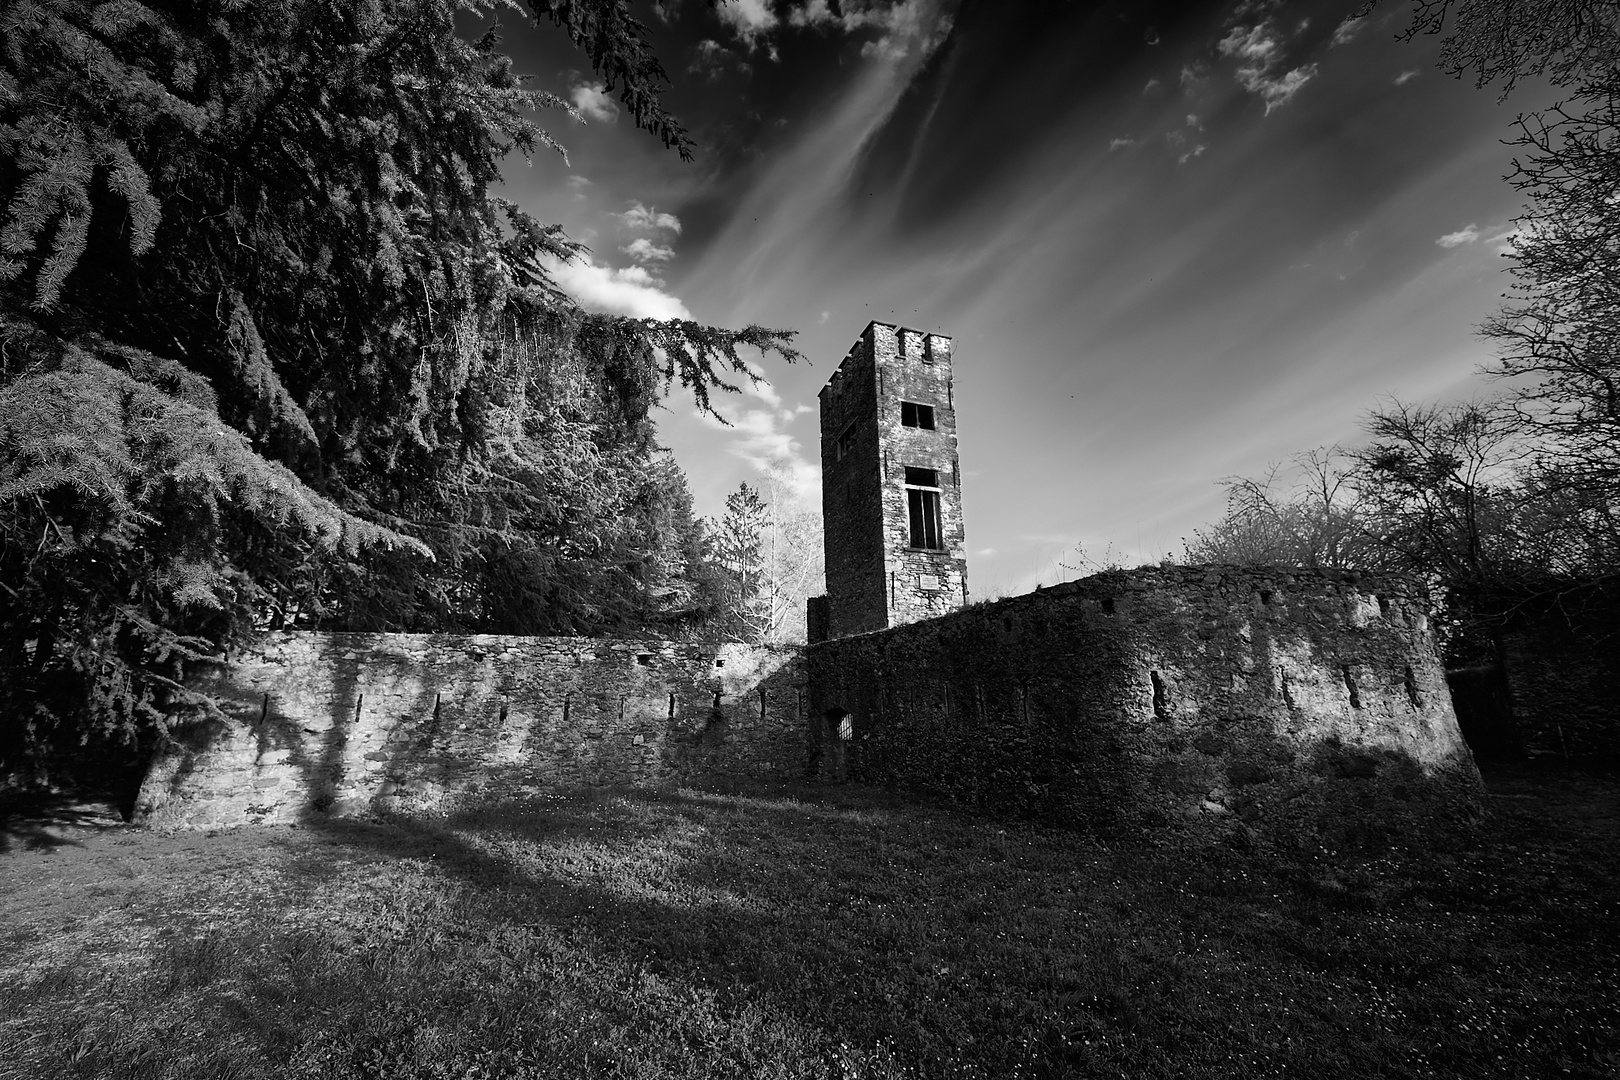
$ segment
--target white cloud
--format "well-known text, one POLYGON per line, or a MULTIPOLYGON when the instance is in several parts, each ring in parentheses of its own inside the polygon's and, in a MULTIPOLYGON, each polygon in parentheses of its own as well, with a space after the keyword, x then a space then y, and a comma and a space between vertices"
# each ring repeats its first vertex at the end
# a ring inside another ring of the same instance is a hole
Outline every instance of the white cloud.
POLYGON ((1403 85, 1407 82, 1419 76, 1419 70, 1414 69, 1401 72, 1394 80, 1394 85, 1399 86, 1403 85))
POLYGON ((1206 144, 1195 142, 1184 131, 1175 130, 1166 134, 1165 138, 1173 152, 1177 153, 1177 163, 1182 164, 1203 154, 1207 148, 1206 144))
POLYGON ((624 253, 637 263, 660 262, 667 262, 674 258, 675 252, 671 247, 659 245, 644 237, 640 237, 620 249, 624 253))
POLYGON ((1475 224, 1470 225, 1455 232, 1444 235, 1436 241, 1437 245, 1448 249, 1473 243, 1480 238, 1481 232, 1475 224))
POLYGON ((1282 72, 1282 50, 1273 30, 1266 22, 1251 27, 1235 26, 1216 46, 1222 55, 1240 60, 1236 78, 1244 88, 1262 99, 1267 114, 1288 101, 1318 72, 1318 65, 1311 63, 1282 72))
POLYGON ((1347 18, 1337 26, 1331 40, 1331 47, 1346 45, 1357 37, 1367 24, 1366 16, 1347 18))
POLYGON ((1137 140, 1127 137, 1117 137, 1110 140, 1109 147, 1110 152, 1137 145, 1137 140))
MULTIPOLYGON (((795 494, 813 506, 820 505, 821 473, 819 465, 807 458, 802 444, 786 428, 804 410, 773 407, 744 409, 734 415, 723 407, 729 426, 710 416, 696 414, 705 425, 732 436, 726 452, 746 462, 761 474, 781 469, 795 494)), ((744 384, 744 392, 765 401, 768 406, 776 396, 774 389, 766 385, 752 388, 744 384)))
POLYGON ((621 219, 629 229, 644 231, 654 231, 667 230, 678 234, 681 230, 681 223, 675 215, 658 211, 654 208, 647 207, 638 201, 632 201, 628 210, 614 215, 621 219))
POLYGON ((818 318, 818 324, 824 324, 829 320, 831 313, 829 310, 822 310, 818 318))
MULTIPOLYGON (((759 364, 749 360, 743 361, 748 369, 758 378, 757 382, 743 382, 742 389, 744 394, 758 398, 774 410, 781 411, 783 403, 779 393, 769 382, 759 364)), ((785 417, 784 422, 792 419, 793 414, 790 410, 785 417)))
POLYGON ((874 29, 880 32, 880 38, 864 43, 861 50, 863 57, 898 61, 919 48, 924 55, 933 51, 945 38, 952 26, 951 16, 937 11, 939 4, 933 0, 843 0, 841 15, 834 15, 826 0, 807 0, 803 4, 790 8, 787 20, 795 27, 835 25, 847 33, 874 29))
POLYGON ((716 9, 716 14, 722 22, 730 26, 741 40, 752 50, 758 38, 776 27, 779 21, 769 0, 722 0, 716 9))
POLYGON ((691 313, 680 299, 664 291, 661 282, 640 266, 617 269, 579 259, 564 261, 547 256, 540 260, 560 287, 587 310, 639 318, 672 319, 692 319, 691 313))
POLYGON ((1272 64, 1276 58, 1278 47, 1275 39, 1270 36, 1265 23, 1246 29, 1241 26, 1235 27, 1218 43, 1217 48, 1222 55, 1233 57, 1264 67, 1272 64))
POLYGON ((1515 225, 1484 238, 1485 243, 1492 245, 1495 252, 1499 254, 1513 254, 1516 250, 1517 242, 1526 232, 1525 228, 1515 225))
POLYGON ((603 83, 582 83, 574 86, 570 93, 571 100, 576 110, 587 119, 607 123, 615 122, 620 112, 618 104, 609 96, 603 83))
POLYGON ((1155 77, 1151 77, 1145 85, 1142 92, 1145 95, 1151 94, 1163 87, 1161 81, 1155 77))

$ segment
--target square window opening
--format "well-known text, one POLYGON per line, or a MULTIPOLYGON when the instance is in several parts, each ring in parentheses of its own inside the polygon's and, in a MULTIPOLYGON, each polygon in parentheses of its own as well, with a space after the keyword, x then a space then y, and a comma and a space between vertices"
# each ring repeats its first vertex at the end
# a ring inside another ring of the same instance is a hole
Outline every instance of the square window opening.
POLYGON ((855 440, 855 424, 851 423, 838 436, 835 446, 835 461, 841 461, 853 452, 855 440))
POLYGON ((903 426, 931 430, 935 430, 935 422, 934 409, 932 405, 906 401, 901 401, 901 420, 903 426))

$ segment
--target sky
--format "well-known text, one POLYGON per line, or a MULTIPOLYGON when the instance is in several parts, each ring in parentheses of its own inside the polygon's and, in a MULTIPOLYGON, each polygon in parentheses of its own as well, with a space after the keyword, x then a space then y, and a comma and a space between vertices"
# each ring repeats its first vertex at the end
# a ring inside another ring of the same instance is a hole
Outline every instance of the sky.
POLYGON ((504 193, 591 247, 589 258, 555 268, 559 281, 587 307, 633 315, 792 329, 805 362, 761 361, 768 384, 716 400, 730 426, 698 416, 677 389, 658 414, 659 435, 688 475, 699 513, 718 517, 726 494, 777 462, 804 497, 820 505, 817 393, 870 319, 951 335, 971 592, 978 597, 1017 594, 1104 562, 1131 565, 1182 554, 1182 539, 1221 516, 1224 478, 1257 474, 1305 449, 1357 442, 1366 411, 1393 397, 1416 402, 1484 396, 1494 388, 1478 371, 1493 355, 1475 331, 1507 291, 1512 222, 1523 202, 1508 183, 1514 118, 1553 101, 1546 86, 1526 81, 1507 99, 1437 71, 1438 38, 1400 41, 1411 7, 1387 1, 1357 20, 1363 0, 1198 3, 971 0, 846 0, 835 13, 824 0, 672 0, 639 8, 672 84, 664 100, 698 142, 695 161, 683 162, 630 119, 559 33, 503 17, 504 45, 534 82, 574 104, 537 117, 568 152, 509 163, 504 193))

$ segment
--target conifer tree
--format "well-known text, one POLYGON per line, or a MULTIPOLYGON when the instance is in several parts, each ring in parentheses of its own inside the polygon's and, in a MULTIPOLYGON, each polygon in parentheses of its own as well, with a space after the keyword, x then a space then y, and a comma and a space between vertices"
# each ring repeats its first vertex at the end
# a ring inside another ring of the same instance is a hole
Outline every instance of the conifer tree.
MULTIPOLYGON (((20 0, 0 12, 0 584, 0 773, 48 744, 104 735, 137 745, 210 704, 186 688, 185 666, 259 626, 596 631, 634 617, 634 606, 609 599, 633 593, 634 506, 653 455, 647 409, 673 385, 709 408, 711 392, 751 373, 739 348, 792 352, 783 332, 587 315, 546 273, 544 259, 576 257, 578 245, 490 192, 508 155, 558 149, 535 111, 569 109, 557 96, 525 88, 492 28, 474 41, 456 36, 455 18, 492 10, 451 0, 265 0, 20 0)), ((531 15, 571 36, 638 123, 685 157, 691 142, 659 103, 666 80, 625 0, 535 0, 531 15)))

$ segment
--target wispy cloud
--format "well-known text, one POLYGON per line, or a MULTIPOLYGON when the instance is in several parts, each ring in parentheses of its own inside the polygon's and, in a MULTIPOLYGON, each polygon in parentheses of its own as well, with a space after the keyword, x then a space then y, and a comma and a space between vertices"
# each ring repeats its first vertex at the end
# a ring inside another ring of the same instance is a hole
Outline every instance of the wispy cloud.
POLYGON ((1137 140, 1127 137, 1115 137, 1110 140, 1109 149, 1111 152, 1137 145, 1137 140))
POLYGON ((697 413, 699 420, 706 426, 729 435, 726 453, 743 461, 761 474, 781 470, 795 495, 810 505, 819 506, 821 495, 821 472, 819 464, 809 458, 802 443, 789 432, 788 427, 796 418, 810 411, 809 406, 785 407, 774 387, 764 382, 755 385, 744 384, 742 393, 766 406, 745 408, 734 413, 721 407, 730 426, 711 416, 697 413))
MULTIPOLYGON (((697 43, 694 59, 687 69, 692 72, 700 74, 710 81, 718 79, 724 69, 724 61, 736 55, 715 39, 703 39, 697 43)), ((739 72, 751 72, 751 66, 739 59, 736 61, 739 72)))
POLYGON ((780 20, 773 10, 769 0, 722 0, 714 11, 721 22, 729 26, 749 49, 753 49, 759 39, 777 26, 780 20))
POLYGON ((1472 223, 1463 229, 1444 235, 1435 241, 1439 246, 1449 249, 1476 242, 1480 238, 1481 233, 1478 227, 1472 223))
POLYGON ((1500 254, 1513 254, 1516 250, 1518 241, 1528 230, 1518 225, 1512 225, 1485 238, 1485 243, 1492 245, 1494 251, 1500 254))
POLYGON ((678 234, 681 230, 681 223, 675 215, 650 208, 637 201, 632 201, 628 210, 616 214, 628 228, 638 231, 660 231, 667 230, 678 234))
POLYGON ((561 260, 547 256, 540 259, 559 286, 587 310, 639 318, 672 319, 691 319, 692 315, 683 302, 662 288, 663 283, 642 267, 634 266, 618 269, 601 265, 587 259, 561 260))
POLYGON ((674 258, 675 252, 671 247, 659 245, 645 237, 640 237, 620 249, 635 262, 643 264, 651 262, 667 262, 674 258))
POLYGON ((1419 76, 1420 71, 1413 69, 1404 71, 1397 75, 1393 81, 1394 85, 1401 86, 1419 76))
POLYGON ((1331 40, 1331 46, 1339 46, 1346 45, 1357 37, 1367 24, 1367 18, 1363 16, 1347 18, 1337 26, 1331 40))
POLYGON ((1238 59, 1237 80, 1248 91, 1260 97, 1265 104, 1266 114, 1286 103, 1317 74, 1318 67, 1314 62, 1286 70, 1281 46, 1276 31, 1265 21, 1251 27, 1235 26, 1216 46, 1222 56, 1238 59))
POLYGON ((848 33, 879 31, 879 37, 862 44, 862 56, 897 61, 918 52, 924 55, 932 52, 949 32, 952 24, 950 16, 938 10, 938 5, 928 0, 843 0, 840 14, 835 14, 826 0, 809 0, 789 10, 788 21, 795 27, 834 26, 848 33))
POLYGON ((619 106, 608 94, 603 83, 579 83, 570 90, 570 98, 576 110, 586 119, 607 123, 615 122, 620 112, 619 106))

